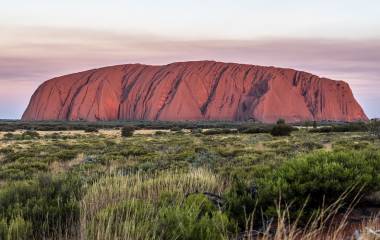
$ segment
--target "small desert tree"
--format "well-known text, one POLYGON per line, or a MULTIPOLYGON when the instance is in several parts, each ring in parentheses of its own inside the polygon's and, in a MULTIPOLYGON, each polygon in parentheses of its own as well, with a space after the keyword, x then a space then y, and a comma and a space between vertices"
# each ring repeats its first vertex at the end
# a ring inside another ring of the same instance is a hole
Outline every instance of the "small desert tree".
POLYGON ((129 137, 133 136, 134 131, 135 129, 133 127, 129 126, 124 126, 121 130, 121 136, 124 137, 129 137))
POLYGON ((293 127, 287 124, 286 123, 284 119, 279 119, 276 125, 274 125, 270 132, 272 136, 289 136, 294 129, 293 128, 293 127))
POLYGON ((317 129, 318 127, 318 125, 316 121, 313 121, 313 129, 317 129))

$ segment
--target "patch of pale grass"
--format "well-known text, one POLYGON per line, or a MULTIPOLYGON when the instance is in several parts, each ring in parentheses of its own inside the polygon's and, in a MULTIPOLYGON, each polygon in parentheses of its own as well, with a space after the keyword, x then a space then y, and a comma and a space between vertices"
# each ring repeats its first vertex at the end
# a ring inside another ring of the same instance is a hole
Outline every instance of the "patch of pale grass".
POLYGON ((49 170, 53 173, 58 174, 56 173, 61 173, 66 172, 70 169, 80 164, 84 161, 85 157, 86 156, 82 153, 79 153, 75 158, 69 161, 62 162, 60 161, 56 161, 52 162, 49 166, 49 170))
POLYGON ((107 176, 102 178, 93 184, 88 190, 81 203, 81 234, 85 233, 86 226, 91 223, 91 219, 103 209, 117 204, 123 201, 130 200, 143 200, 148 203, 158 201, 162 193, 170 193, 179 197, 185 197, 187 193, 202 192, 211 192, 217 194, 221 194, 226 187, 223 180, 209 171, 204 169, 195 169, 189 172, 171 171, 150 174, 140 173, 123 176, 118 175, 114 176, 107 176))
POLYGON ((155 129, 138 129, 140 130, 135 130, 134 133, 136 135, 152 135, 157 133, 155 132, 161 132, 170 133, 170 130, 161 129, 163 130, 155 129))

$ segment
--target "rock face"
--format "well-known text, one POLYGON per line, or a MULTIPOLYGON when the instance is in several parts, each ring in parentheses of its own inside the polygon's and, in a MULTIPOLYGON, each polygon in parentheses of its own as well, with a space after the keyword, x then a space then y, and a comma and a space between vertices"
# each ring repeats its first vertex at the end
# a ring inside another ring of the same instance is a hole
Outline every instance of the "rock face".
POLYGON ((334 81, 307 73, 289 69, 207 61, 175 63, 162 66, 153 66, 137 64, 120 65, 86 71, 52 79, 43 83, 34 93, 21 120, 87 120, 92 121, 105 120, 235 120, 244 120, 253 119, 264 122, 273 122, 280 118, 290 122, 309 120, 323 120, 346 121, 368 120, 365 114, 355 99, 348 84, 342 81, 334 81))

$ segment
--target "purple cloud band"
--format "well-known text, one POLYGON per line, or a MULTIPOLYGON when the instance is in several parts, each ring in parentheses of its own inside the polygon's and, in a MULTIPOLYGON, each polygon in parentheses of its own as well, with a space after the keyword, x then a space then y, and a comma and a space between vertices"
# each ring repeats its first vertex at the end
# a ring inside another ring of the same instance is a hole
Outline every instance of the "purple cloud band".
POLYGON ((6 88, 13 89, 20 84, 27 83, 20 93, 13 94, 19 99, 15 103, 17 111, 10 116, 15 117, 20 116, 36 86, 46 80, 56 76, 102 66, 127 63, 165 64, 175 61, 198 60, 213 60, 294 68, 338 80, 344 80, 350 83, 355 95, 370 117, 380 116, 380 110, 375 103, 380 101, 380 94, 376 93, 380 86, 380 39, 364 39, 360 40, 344 39, 271 39, 239 40, 193 40, 171 39, 159 36, 138 34, 121 34, 108 32, 74 29, 63 29, 31 28, 20 30, 7 29, 8 38, 0 41, 0 118, 4 118, 10 115, 2 104, 5 94, 6 88))

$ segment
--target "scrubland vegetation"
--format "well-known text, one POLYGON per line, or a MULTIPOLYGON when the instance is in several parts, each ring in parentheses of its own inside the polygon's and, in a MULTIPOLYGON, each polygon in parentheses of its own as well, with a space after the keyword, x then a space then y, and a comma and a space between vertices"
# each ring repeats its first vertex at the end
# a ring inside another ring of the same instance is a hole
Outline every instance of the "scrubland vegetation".
POLYGON ((150 123, 120 124, 100 123, 88 126, 83 123, 34 123, 8 122, 0 124, 3 130, 0 134, 0 239, 8 240, 19 239, 356 239, 378 239, 380 199, 380 143, 378 122, 324 126, 320 123, 308 123, 301 128, 280 121, 274 125, 222 123, 165 123, 160 127, 150 123))

